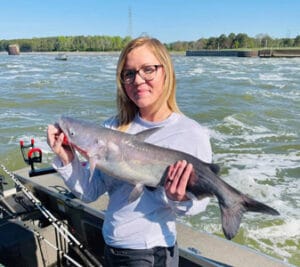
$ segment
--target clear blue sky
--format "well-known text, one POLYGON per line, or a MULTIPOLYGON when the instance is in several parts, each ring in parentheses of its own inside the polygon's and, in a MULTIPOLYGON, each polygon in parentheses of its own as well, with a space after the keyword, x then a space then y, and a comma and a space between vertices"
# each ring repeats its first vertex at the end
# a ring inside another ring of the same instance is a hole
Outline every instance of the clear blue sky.
POLYGON ((268 34, 273 38, 294 38, 300 34, 300 0, 294 0, 171 0, 60 0, 0 0, 0 39, 10 39, 57 36, 94 35, 125 36, 130 34, 133 38, 145 33, 167 43, 177 41, 195 41, 200 38, 217 37, 223 33, 227 35, 231 33, 245 33, 254 38, 258 34, 268 34))

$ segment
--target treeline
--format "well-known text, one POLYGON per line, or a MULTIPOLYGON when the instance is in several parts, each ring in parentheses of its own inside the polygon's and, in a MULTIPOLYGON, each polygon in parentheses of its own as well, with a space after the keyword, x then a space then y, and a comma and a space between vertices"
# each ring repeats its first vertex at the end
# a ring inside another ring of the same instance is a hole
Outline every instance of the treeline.
POLYGON ((223 34, 218 37, 202 38, 196 41, 186 42, 182 42, 180 41, 169 44, 168 47, 169 50, 180 51, 191 50, 214 49, 252 49, 275 48, 289 48, 300 47, 300 35, 296 36, 296 38, 282 38, 274 39, 269 36, 265 34, 259 34, 254 38, 250 37, 246 34, 242 33, 236 34, 232 33, 227 36, 223 34))
MULTIPOLYGON (((86 51, 121 51, 127 43, 131 40, 131 37, 127 37, 123 38, 118 36, 60 36, 58 37, 35 38, 29 39, 0 40, 0 51, 7 51, 10 44, 18 44, 21 52, 41 52, 86 51)), ((192 41, 188 42, 184 41, 179 41, 165 44, 167 48, 171 51, 201 50, 204 49, 251 49, 274 48, 287 48, 300 47, 300 34, 294 38, 278 38, 274 39, 266 34, 260 34, 255 37, 250 37, 246 34, 242 33, 236 34, 232 33, 228 35, 223 34, 218 37, 202 38, 196 41, 192 41)))
POLYGON ((21 52, 36 52, 75 51, 119 51, 132 39, 129 37, 122 38, 118 36, 110 37, 112 36, 61 36, 57 37, 36 38, 28 39, 2 40, 0 40, 0 51, 8 51, 8 46, 11 44, 18 44, 21 52))

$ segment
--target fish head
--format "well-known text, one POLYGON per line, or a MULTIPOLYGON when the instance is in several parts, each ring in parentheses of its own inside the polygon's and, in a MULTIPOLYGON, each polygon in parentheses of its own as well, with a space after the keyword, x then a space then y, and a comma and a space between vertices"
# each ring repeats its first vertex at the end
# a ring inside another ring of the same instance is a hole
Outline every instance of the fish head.
POLYGON ((88 160, 93 157, 96 148, 98 153, 104 145, 104 141, 103 143, 95 132, 100 128, 89 122, 65 116, 61 116, 58 122, 58 126, 65 135, 67 142, 70 146, 74 148, 83 156, 88 160))

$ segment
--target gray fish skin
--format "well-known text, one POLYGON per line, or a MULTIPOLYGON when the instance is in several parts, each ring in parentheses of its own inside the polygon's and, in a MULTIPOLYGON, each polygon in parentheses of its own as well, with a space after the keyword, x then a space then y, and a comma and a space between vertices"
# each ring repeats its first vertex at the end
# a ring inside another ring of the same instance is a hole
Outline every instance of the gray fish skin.
POLYGON ((272 215, 279 215, 278 211, 245 195, 221 179, 217 174, 219 169, 217 165, 206 163, 191 155, 178 151, 157 146, 143 141, 148 137, 160 129, 152 129, 133 135, 95 125, 85 121, 62 116, 57 124, 66 136, 70 145, 76 149, 89 160, 92 174, 95 167, 111 176, 128 182, 137 186, 132 194, 138 197, 141 192, 142 186, 154 187, 163 186, 168 168, 172 164, 180 160, 185 160, 193 165, 195 172, 190 178, 186 189, 200 199, 205 196, 216 196, 220 207, 221 213, 222 228, 226 238, 231 239, 237 234, 241 221, 243 213, 250 211, 264 213, 272 215))

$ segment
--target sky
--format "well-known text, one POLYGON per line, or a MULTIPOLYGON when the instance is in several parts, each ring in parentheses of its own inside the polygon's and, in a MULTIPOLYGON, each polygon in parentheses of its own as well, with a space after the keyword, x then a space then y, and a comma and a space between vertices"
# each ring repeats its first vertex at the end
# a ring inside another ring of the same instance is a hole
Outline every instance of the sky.
POLYGON ((254 37, 260 34, 267 34, 273 38, 294 38, 300 34, 300 0, 294 0, 160 0, 60 0, 0 0, 0 39, 9 40, 13 39, 58 36, 74 36, 81 35, 85 36, 102 35, 126 37, 130 36, 134 38, 143 35, 148 35, 159 39, 166 44, 177 41, 195 41, 201 38, 217 37, 223 34, 228 35, 232 33, 246 33, 249 37, 254 37))

